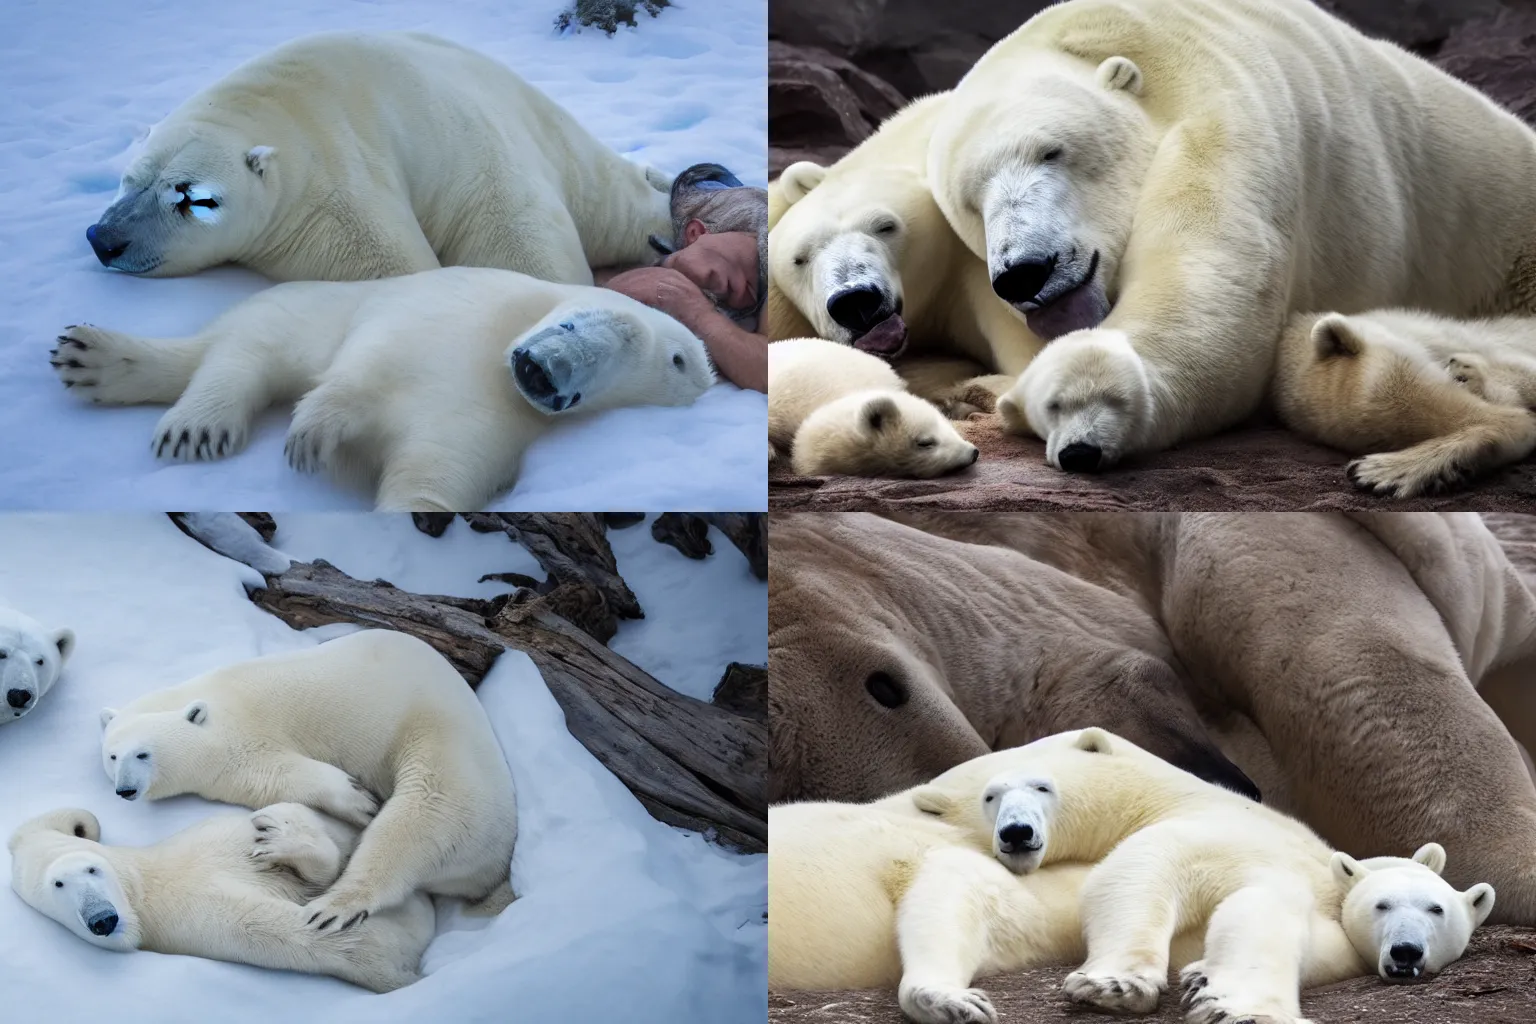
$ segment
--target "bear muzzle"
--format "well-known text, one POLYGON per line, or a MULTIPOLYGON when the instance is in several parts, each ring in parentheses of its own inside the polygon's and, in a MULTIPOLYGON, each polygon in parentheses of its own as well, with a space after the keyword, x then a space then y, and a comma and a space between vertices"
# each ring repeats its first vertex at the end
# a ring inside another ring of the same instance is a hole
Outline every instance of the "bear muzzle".
POLYGON ((87 227, 86 237, 102 266, 112 267, 114 261, 126 253, 132 244, 130 240, 118 232, 100 223, 87 227))

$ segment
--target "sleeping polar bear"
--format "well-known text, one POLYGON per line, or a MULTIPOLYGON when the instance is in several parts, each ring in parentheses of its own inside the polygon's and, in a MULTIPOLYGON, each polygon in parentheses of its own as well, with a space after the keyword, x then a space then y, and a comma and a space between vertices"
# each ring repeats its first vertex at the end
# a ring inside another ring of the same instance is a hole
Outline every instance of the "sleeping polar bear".
POLYGON ((496 914, 513 900, 509 875, 518 822, 513 778, 482 706, 457 671, 429 645, 404 633, 368 629, 308 649, 245 661, 140 697, 120 710, 102 709, 102 764, 119 797, 154 800, 186 793, 254 808, 282 800, 304 803, 365 830, 352 859, 333 886, 309 906, 304 922, 319 930, 347 928, 420 892, 469 900, 477 913, 496 914))
POLYGON ((445 40, 417 33, 337 34, 301 38, 258 57, 191 98, 154 127, 125 173, 117 197, 86 235, 100 261, 109 268, 152 276, 184 275, 225 262, 241 263, 275 280, 357 280, 401 275, 448 265, 498 267, 574 284, 592 284, 591 267, 655 262, 647 236, 670 233, 669 177, 625 160, 591 136, 571 115, 498 62, 445 40))
POLYGON ((716 381, 704 345, 677 321, 613 290, 548 282, 502 270, 459 267, 374 282, 296 282, 273 287, 240 303, 190 339, 149 339, 87 326, 70 327, 60 336, 51 360, 63 383, 84 400, 106 404, 175 403, 156 428, 151 447, 160 458, 211 461, 242 449, 255 417, 272 404, 297 401, 286 447, 289 462, 299 471, 327 470, 348 483, 374 487, 379 509, 476 511, 515 481, 523 452, 556 416, 643 404, 687 406, 716 381))
POLYGON ((87 810, 56 810, 20 825, 10 840, 13 890, 28 904, 97 948, 121 952, 139 949, 334 976, 380 993, 417 981, 421 954, 434 935, 435 917, 430 899, 419 893, 343 932, 316 933, 303 928, 309 913, 304 906, 335 881, 357 841, 358 830, 296 803, 272 805, 252 814, 219 814, 147 847, 101 846, 99 820, 87 810))

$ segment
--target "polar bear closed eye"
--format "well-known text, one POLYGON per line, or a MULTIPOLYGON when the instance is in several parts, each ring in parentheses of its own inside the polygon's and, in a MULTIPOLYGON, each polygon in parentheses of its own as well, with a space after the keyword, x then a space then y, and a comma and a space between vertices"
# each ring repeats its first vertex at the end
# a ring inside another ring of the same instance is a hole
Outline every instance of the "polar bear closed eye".
POLYGON ((1068 472, 1091 472, 1110 467, 1126 453, 1140 447, 1140 432, 1154 401, 1152 372, 1121 331, 1103 329, 1078 332, 1049 344, 1020 377, 1014 387, 997 401, 1005 430, 1019 434, 1032 433, 1046 441, 1046 462, 1068 472))
POLYGON ((1388 982, 1409 981, 1438 972, 1462 955, 1473 931, 1487 919, 1495 903, 1495 891, 1486 883, 1479 883, 1460 893, 1440 877, 1447 858, 1441 845, 1429 842, 1408 859, 1386 857, 1357 861, 1341 851, 1332 855, 1331 870, 1345 896, 1340 919, 1356 952, 1388 982))

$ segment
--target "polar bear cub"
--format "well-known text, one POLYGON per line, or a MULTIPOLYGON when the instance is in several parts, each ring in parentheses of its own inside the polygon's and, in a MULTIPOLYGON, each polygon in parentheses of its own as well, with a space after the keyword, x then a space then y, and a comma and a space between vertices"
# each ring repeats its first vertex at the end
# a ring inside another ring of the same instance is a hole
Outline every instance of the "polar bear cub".
POLYGON ((74 632, 68 628, 48 629, 24 613, 0 605, 0 693, 4 698, 4 705, 0 707, 0 725, 11 723, 31 712, 57 681, 74 647, 74 632))
POLYGON ((386 908, 398 906, 415 890, 481 902, 483 910, 497 912, 512 900, 508 874, 518 825, 512 776, 488 720, 475 695, 449 663, 426 643, 402 633, 368 629, 308 649, 238 663, 140 698, 120 710, 103 709, 102 764, 119 797, 152 800, 187 793, 254 808, 277 802, 302 803, 366 830, 344 873, 326 893, 310 905, 306 921, 321 930, 351 926, 386 908))
POLYGON ((61 335, 51 361, 62 382, 83 400, 103 404, 174 403, 156 428, 151 447, 160 458, 210 461, 242 450, 257 415, 273 404, 297 401, 286 445, 289 462, 300 471, 327 470, 346 483, 374 488, 378 508, 467 512, 479 509, 515 481, 524 450, 558 417, 642 404, 688 406, 716 381, 704 344, 673 318, 609 289, 552 283, 505 271, 460 266, 381 281, 349 283, 299 282, 276 286, 245 300, 189 339, 150 339, 88 326, 72 326, 61 335))
POLYGON ((334 882, 356 842, 357 829, 291 802, 249 814, 212 816, 150 847, 101 846, 99 821, 88 810, 60 809, 22 824, 11 837, 12 887, 25 902, 97 948, 121 952, 141 949, 334 976, 381 993, 417 981, 421 954, 434 935, 435 915, 429 899, 417 893, 349 930, 315 933, 302 927, 309 913, 304 904, 334 882))
POLYGON ((591 267, 653 262, 648 234, 669 235, 668 176, 624 160, 580 126, 572 116, 505 66, 483 55, 431 35, 412 33, 333 33, 302 38, 257 57, 185 102, 153 128, 123 176, 118 195, 86 235, 99 260, 111 269, 151 276, 183 275, 226 262, 242 263, 276 280, 358 280, 403 275, 447 265, 496 267, 572 284, 592 284, 591 267))
POLYGON ((849 474, 865 476, 895 475, 923 478, 937 476, 974 464, 979 453, 932 404, 907 392, 905 382, 884 360, 847 345, 821 339, 805 338, 776 341, 768 347, 770 461, 785 449, 791 452, 795 472, 805 475, 849 474))
POLYGON ((1356 315, 1307 313, 1293 316, 1281 338, 1271 394, 1278 413, 1289 427, 1313 439, 1362 457, 1349 464, 1348 475, 1358 488, 1394 497, 1410 497, 1453 487, 1536 452, 1536 318, 1518 317, 1460 321, 1404 309, 1384 309, 1356 315))

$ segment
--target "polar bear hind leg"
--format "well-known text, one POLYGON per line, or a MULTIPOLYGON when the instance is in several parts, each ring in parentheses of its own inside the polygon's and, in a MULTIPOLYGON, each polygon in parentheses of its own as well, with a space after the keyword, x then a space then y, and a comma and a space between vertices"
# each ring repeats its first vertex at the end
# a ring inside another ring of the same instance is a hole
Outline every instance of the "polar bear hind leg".
POLYGON ((1302 963, 1307 953, 1313 898, 1311 888, 1303 878, 1286 872, 1263 872, 1223 900, 1212 914, 1206 934, 1204 959, 1190 964, 1180 973, 1187 1024, 1248 1021, 1258 1024, 1309 1024, 1300 1018, 1299 997, 1302 963))
POLYGON ((206 333, 183 339, 152 339, 85 325, 66 327, 51 354, 51 363, 61 382, 83 400, 98 404, 120 405, 173 403, 182 395, 213 340, 206 333))
POLYGON ((461 228, 442 250, 443 265, 504 268, 556 283, 592 285, 594 281, 576 226, 561 197, 553 196, 546 202, 530 202, 527 197, 513 198, 502 188, 494 188, 477 200, 477 215, 461 228))
POLYGON ((1464 397, 1479 408, 1460 411, 1459 420, 1449 432, 1400 450, 1367 455, 1348 463, 1347 476, 1357 488, 1375 494, 1400 498, 1436 493, 1455 488, 1493 470, 1524 459, 1536 449, 1536 412, 1482 401, 1469 394, 1464 397))

